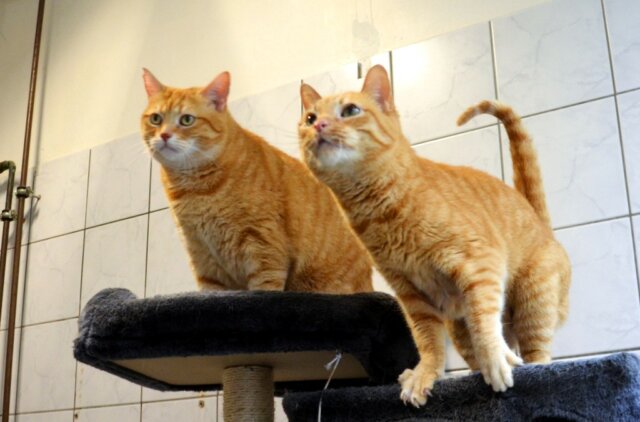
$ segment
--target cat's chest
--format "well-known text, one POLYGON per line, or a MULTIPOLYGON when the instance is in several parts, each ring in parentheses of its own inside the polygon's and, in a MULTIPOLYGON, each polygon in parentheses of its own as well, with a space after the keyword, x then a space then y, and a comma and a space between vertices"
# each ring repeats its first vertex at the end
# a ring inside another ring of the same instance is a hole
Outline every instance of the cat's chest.
POLYGON ((225 207, 213 201, 186 200, 174 203, 172 208, 180 226, 187 238, 198 239, 204 243, 210 245, 216 244, 222 241, 224 237, 223 235, 231 230, 240 223, 237 217, 225 211, 225 207))

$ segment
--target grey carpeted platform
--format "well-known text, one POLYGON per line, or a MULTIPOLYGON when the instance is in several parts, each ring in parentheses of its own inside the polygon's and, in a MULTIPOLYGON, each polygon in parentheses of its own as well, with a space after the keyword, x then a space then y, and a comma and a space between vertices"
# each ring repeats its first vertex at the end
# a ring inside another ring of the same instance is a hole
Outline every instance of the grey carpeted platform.
POLYGON ((419 361, 416 349, 398 304, 391 296, 381 293, 365 293, 350 295, 336 295, 288 292, 198 292, 138 299, 127 289, 105 289, 94 296, 86 305, 79 319, 79 335, 74 344, 74 353, 77 360, 144 386, 160 390, 191 390, 198 391, 220 389, 222 368, 239 364, 262 364, 284 368, 275 371, 275 387, 278 394, 285 390, 313 390, 322 388, 329 374, 322 366, 339 350, 346 354, 331 385, 359 385, 392 383, 405 368, 414 366, 419 361))
MULTIPOLYGON (((528 421, 555 421, 612 422, 640 421, 640 359, 633 354, 621 353, 601 358, 567 362, 559 362, 548 365, 533 365, 516 368, 514 372, 514 387, 503 393, 495 393, 484 382, 479 374, 438 381, 426 405, 419 409, 404 405, 399 399, 400 389, 398 385, 329 389, 324 392, 322 399, 322 420, 335 422, 384 421, 476 421, 480 422, 499 421, 511 422, 528 421)), ((290 422, 317 421, 320 392, 285 394, 283 405, 290 422)))

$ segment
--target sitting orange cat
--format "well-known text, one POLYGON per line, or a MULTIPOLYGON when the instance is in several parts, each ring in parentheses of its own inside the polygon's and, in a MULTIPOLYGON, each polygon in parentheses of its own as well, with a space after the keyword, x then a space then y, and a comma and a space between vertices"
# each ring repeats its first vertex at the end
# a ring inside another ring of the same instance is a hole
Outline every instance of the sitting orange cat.
POLYGON ((202 289, 279 290, 349 293, 372 290, 371 277, 372 263, 366 251, 351 230, 328 188, 318 182, 301 163, 268 144, 258 136, 243 129, 234 120, 226 108, 231 76, 225 71, 204 88, 177 89, 164 86, 145 68, 144 79, 149 103, 141 118, 143 138, 151 154, 161 165, 161 178, 170 206, 187 248, 197 282, 202 289))
POLYGON ((445 355, 444 332, 446 327, 456 347, 472 369, 479 369, 495 391, 503 391, 513 385, 512 367, 523 362, 505 342, 505 335, 519 351, 525 362, 549 362, 553 331, 566 318, 571 268, 566 252, 555 239, 551 229, 535 152, 519 118, 507 107, 491 102, 484 102, 463 114, 460 124, 478 113, 490 113, 501 119, 509 133, 516 191, 490 175, 470 168, 446 165, 418 157, 402 133, 387 74, 383 67, 375 66, 367 73, 362 92, 351 92, 324 98, 306 84, 300 88, 305 111, 299 126, 299 135, 305 161, 317 177, 331 188, 349 217, 352 226, 372 255, 378 267, 396 292, 410 324, 420 355, 420 363, 400 376, 401 398, 417 406, 424 404, 435 380, 444 370, 445 355))

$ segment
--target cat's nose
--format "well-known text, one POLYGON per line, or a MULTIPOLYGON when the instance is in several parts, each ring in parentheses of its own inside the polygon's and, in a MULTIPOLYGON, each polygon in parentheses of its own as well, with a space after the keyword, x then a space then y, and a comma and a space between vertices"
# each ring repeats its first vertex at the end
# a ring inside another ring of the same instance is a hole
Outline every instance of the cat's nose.
POLYGON ((160 137, 166 142, 171 136, 171 134, 167 133, 161 133, 160 137))
POLYGON ((323 119, 320 120, 319 120, 314 124, 314 128, 315 128, 317 132, 322 132, 328 125, 329 127, 329 123, 327 120, 323 119))

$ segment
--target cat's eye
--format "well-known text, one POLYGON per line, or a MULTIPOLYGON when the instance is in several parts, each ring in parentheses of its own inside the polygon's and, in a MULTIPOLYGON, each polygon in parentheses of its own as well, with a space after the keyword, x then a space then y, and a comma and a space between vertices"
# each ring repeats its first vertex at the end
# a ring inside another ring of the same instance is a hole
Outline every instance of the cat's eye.
POLYGON ((312 125, 316 121, 317 117, 314 113, 309 113, 306 117, 306 121, 307 125, 312 125))
POLYGON ((341 117, 351 117, 357 115, 361 112, 360 108, 354 104, 347 104, 343 109, 342 108, 341 117))
POLYGON ((185 115, 181 115, 179 121, 180 125, 185 126, 185 127, 193 125, 195 123, 196 117, 192 115, 188 114, 183 114, 185 115))
POLYGON ((149 123, 154 126, 158 126, 162 123, 163 119, 161 115, 157 113, 152 113, 149 117, 149 123))

